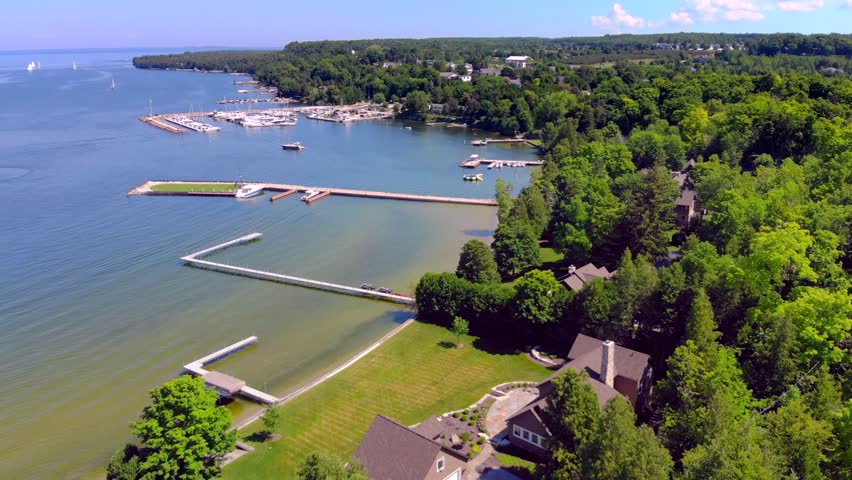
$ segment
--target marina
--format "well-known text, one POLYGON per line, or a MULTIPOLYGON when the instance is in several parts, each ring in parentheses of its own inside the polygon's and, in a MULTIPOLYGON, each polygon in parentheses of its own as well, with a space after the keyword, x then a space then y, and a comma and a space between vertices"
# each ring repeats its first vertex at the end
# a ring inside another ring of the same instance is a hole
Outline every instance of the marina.
POLYGON ((193 131, 201 133, 208 133, 221 131, 220 128, 215 126, 203 123, 183 115, 166 115, 162 117, 170 122, 193 131))
POLYGON ((390 302, 410 306, 414 306, 414 297, 394 292, 385 292, 337 284, 276 273, 204 260, 202 258, 227 248, 252 242, 258 240, 262 235, 259 231, 191 254, 180 258, 186 265, 220 272, 314 289, 390 302))
MULTIPOLYGON (((497 206, 496 200, 485 198, 471 198, 425 195, 362 190, 324 187, 312 187, 299 185, 253 182, 264 190, 283 192, 293 190, 299 192, 319 191, 331 195, 380 199, 452 204, 490 206, 497 206)), ((159 191, 155 189, 160 185, 170 184, 179 185, 183 184, 194 185, 232 186, 235 182, 209 181, 190 182, 176 181, 147 181, 127 192, 127 196, 152 195, 197 195, 198 191, 188 190, 184 191, 180 190, 159 191)), ((231 192, 216 192, 218 196, 236 196, 231 192)))

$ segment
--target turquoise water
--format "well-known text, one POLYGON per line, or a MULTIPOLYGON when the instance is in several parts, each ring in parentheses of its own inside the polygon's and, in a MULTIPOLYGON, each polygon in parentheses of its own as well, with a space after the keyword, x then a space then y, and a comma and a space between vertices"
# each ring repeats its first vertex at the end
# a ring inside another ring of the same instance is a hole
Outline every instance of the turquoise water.
MULTIPOLYGON (((307 206, 293 197, 270 204, 267 196, 244 202, 224 198, 126 197, 125 192, 147 179, 243 179, 455 196, 491 197, 497 175, 521 185, 529 175, 524 169, 484 170, 486 181, 480 184, 462 183, 458 160, 474 152, 505 159, 532 159, 534 152, 524 147, 487 147, 479 151, 466 144, 475 132, 414 125, 411 131, 394 121, 342 125, 301 119, 296 127, 248 130, 223 122, 219 133, 172 135, 137 121, 153 104, 155 112, 211 110, 216 99, 236 96, 230 75, 136 70, 129 64, 132 56, 157 50, 0 54, 0 250, 0 479, 80 478, 98 468, 129 436, 128 426, 147 402, 147 390, 179 374, 182 364, 247 336, 258 335, 260 343, 214 367, 280 396, 359 351, 412 314, 393 305, 182 267, 179 256, 255 231, 265 233, 260 242, 226 251, 212 259, 345 284, 371 283, 409 292, 422 272, 453 269, 461 245, 469 238, 489 238, 496 223, 494 208, 331 197, 307 206), (304 152, 283 152, 279 144, 299 140, 308 147, 304 152), (24 67, 31 60, 41 61, 42 69, 28 74, 24 67)), ((230 406, 239 418, 256 407, 239 401, 230 406)))

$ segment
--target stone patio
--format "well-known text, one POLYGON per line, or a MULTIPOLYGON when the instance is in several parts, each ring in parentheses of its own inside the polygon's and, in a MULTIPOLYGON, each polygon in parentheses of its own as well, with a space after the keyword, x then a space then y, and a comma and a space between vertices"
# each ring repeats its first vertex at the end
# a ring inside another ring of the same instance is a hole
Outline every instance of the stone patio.
POLYGON ((486 427, 491 438, 497 437, 507 429, 507 419, 516 413, 522 408, 537 397, 539 393, 537 387, 524 387, 510 390, 503 397, 497 398, 495 402, 490 408, 486 417, 486 427))

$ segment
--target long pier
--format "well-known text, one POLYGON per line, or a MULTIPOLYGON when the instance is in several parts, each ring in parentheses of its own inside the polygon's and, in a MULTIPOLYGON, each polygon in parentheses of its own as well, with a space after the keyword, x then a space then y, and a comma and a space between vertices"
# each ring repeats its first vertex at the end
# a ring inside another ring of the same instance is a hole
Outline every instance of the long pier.
POLYGON ((470 145, 477 146, 486 146, 489 144, 496 144, 519 143, 527 143, 529 139, 523 138, 519 138, 497 139, 488 138, 481 140, 473 140, 470 145))
MULTIPOLYGON (((287 192, 291 190, 298 192, 305 192, 309 190, 326 191, 331 195, 394 200, 454 204, 488 206, 497 206, 496 200, 490 199, 439 196, 350 189, 270 183, 254 182, 251 183, 262 185, 264 190, 275 192, 287 192)), ((130 190, 126 195, 193 195, 198 194, 190 191, 183 192, 179 191, 160 192, 153 190, 157 185, 173 183, 212 184, 222 184, 233 185, 233 182, 211 181, 147 181, 130 190)), ((225 192, 216 196, 233 196, 233 193, 225 192)))
POLYGON ((180 258, 189 266, 258 279, 271 281, 338 293, 386 301, 399 304, 414 306, 414 297, 397 293, 384 293, 376 291, 293 276, 204 260, 202 258, 227 248, 253 241, 261 237, 261 233, 256 232, 191 254, 180 258))
POLYGON ((185 129, 169 124, 165 122, 163 116, 145 116, 138 119, 143 122, 166 131, 170 133, 178 134, 182 134, 187 133, 185 129))
POLYGON ((230 395, 237 393, 259 403, 270 404, 275 404, 279 402, 279 398, 248 386, 244 381, 219 372, 205 369, 205 365, 219 360, 247 347, 255 344, 259 339, 255 336, 251 336, 244 339, 185 365, 184 370, 203 378, 207 384, 230 395))
POLYGON ((545 163, 542 161, 510 160, 502 160, 481 158, 472 156, 462 160, 458 165, 463 168, 476 168, 482 165, 493 165, 491 164, 510 167, 528 167, 541 166, 545 163))

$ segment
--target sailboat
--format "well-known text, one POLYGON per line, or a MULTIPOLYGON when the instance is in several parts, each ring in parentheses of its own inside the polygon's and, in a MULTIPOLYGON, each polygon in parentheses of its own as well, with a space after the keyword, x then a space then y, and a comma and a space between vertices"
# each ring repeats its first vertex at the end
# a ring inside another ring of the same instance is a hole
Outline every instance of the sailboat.
POLYGON ((27 66, 27 71, 31 72, 32 71, 36 68, 36 66, 35 62, 30 62, 27 66))
POLYGON ((115 81, 113 77, 111 85, 111 89, 114 90, 117 88, 116 82, 115 81))
POLYGON ((72 68, 73 70, 77 70, 78 68, 76 62, 72 62, 72 68))
POLYGON ((37 69, 41 69, 41 66, 40 61, 35 62, 37 63, 37 67, 36 67, 37 69))

